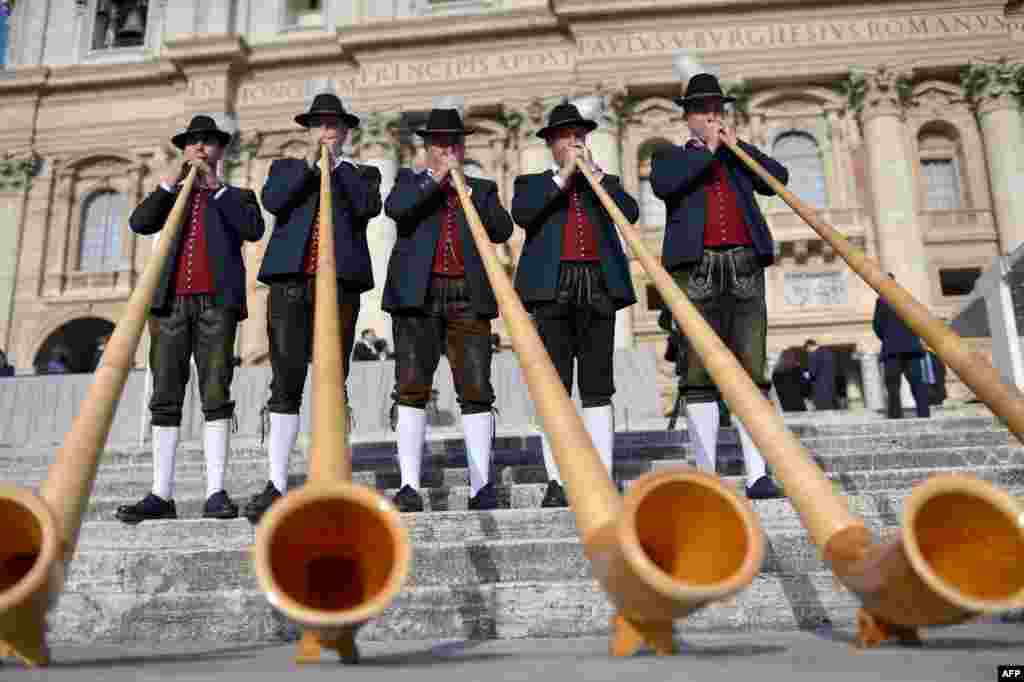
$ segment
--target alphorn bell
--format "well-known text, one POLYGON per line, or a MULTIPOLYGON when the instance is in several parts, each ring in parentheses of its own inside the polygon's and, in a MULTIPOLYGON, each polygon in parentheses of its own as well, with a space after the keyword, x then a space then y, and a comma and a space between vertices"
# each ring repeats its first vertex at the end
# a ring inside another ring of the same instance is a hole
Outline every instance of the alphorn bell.
MULTIPOLYGON (((966 475, 936 475, 917 487, 904 504, 902 529, 898 538, 876 545, 862 521, 854 516, 765 399, 747 399, 750 405, 733 404, 737 384, 750 383, 730 353, 726 360, 702 348, 693 337, 698 323, 688 320, 687 332, 712 376, 772 466, 806 526, 840 581, 861 599, 863 607, 858 614, 859 644, 871 647, 891 637, 916 641, 918 627, 959 623, 981 614, 994 614, 1024 606, 1024 510, 1010 494, 981 479, 966 475)), ((890 304, 915 333, 926 339, 939 355, 996 414, 1006 419, 1018 439, 1024 440, 1024 406, 984 357, 967 349, 963 341, 836 230, 823 221, 737 145, 723 138, 722 142, 806 221, 851 267, 890 304)))
POLYGON ((47 611, 55 604, 63 587, 67 566, 72 559, 102 453, 149 314, 152 302, 184 216, 188 198, 197 174, 197 166, 192 164, 139 281, 109 339, 88 391, 38 494, 9 485, 0 486, 0 517, 3 529, 0 544, 0 656, 14 656, 30 667, 48 665, 50 655, 45 636, 47 611))
POLYGON ((395 506, 373 489, 351 483, 351 453, 348 438, 348 407, 345 399, 341 328, 339 319, 331 181, 330 155, 325 144, 321 149, 320 169, 321 173, 318 261, 315 283, 314 329, 312 359, 312 435, 306 484, 275 502, 257 525, 253 557, 259 585, 273 606, 304 629, 295 662, 301 663, 319 662, 322 648, 336 651, 344 663, 357 663, 359 657, 354 638, 359 627, 382 612, 401 590, 410 569, 411 547, 407 531, 395 506))
POLYGON ((541 421, 547 434, 576 519, 576 525, 596 578, 601 582, 617 611, 612 623, 611 655, 630 656, 646 643, 659 654, 674 654, 672 622, 712 602, 726 598, 747 587, 761 567, 765 551, 764 535, 750 503, 713 476, 681 466, 640 476, 621 497, 607 472, 529 316, 502 267, 466 189, 461 172, 452 169, 452 179, 541 421))

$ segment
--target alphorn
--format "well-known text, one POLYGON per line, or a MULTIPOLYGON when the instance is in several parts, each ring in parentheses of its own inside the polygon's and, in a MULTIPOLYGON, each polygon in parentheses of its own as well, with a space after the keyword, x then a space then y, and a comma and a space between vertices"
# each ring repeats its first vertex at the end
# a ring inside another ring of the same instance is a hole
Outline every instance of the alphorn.
POLYGON ((497 258, 459 171, 452 169, 452 179, 543 426, 547 434, 575 516, 577 529, 596 578, 601 582, 616 610, 611 626, 610 654, 617 656, 632 655, 646 643, 659 654, 674 654, 672 622, 714 601, 724 599, 748 586, 762 565, 765 552, 764 533, 750 503, 713 476, 682 466, 640 476, 621 497, 605 468, 529 316, 497 258))
POLYGON ((401 590, 410 570, 411 548, 408 533, 396 507, 376 491, 351 482, 351 453, 348 438, 348 407, 345 398, 335 256, 331 177, 327 147, 322 145, 320 164, 321 180, 318 261, 315 283, 314 324, 312 359, 312 435, 306 484, 277 500, 263 516, 256 530, 253 557, 258 583, 271 605, 304 629, 295 660, 299 663, 318 662, 323 649, 335 650, 344 663, 357 663, 360 657, 354 638, 360 626, 381 613, 401 590))
POLYGON ((739 417, 779 479, 805 527, 840 581, 860 598, 862 606, 857 615, 859 646, 874 646, 889 638, 916 641, 918 627, 955 624, 979 614, 993 614, 1024 606, 1024 515, 1020 505, 1008 493, 976 477, 965 475, 938 475, 918 486, 904 503, 902 530, 895 539, 876 544, 863 521, 854 514, 793 433, 786 428, 782 418, 656 258, 583 163, 577 163, 651 279, 732 410, 739 417))
POLYGON ((959 335, 931 313, 903 287, 885 273, 879 265, 862 250, 852 245, 844 235, 821 219, 739 146, 727 140, 723 140, 727 147, 749 168, 766 182, 796 213, 836 251, 851 268, 889 304, 914 333, 926 340, 931 348, 992 411, 1007 422, 1009 430, 1024 444, 1024 401, 1017 390, 1007 384, 985 356, 970 349, 959 335))
POLYGON ((56 603, 64 585, 67 568, 73 556, 102 453, 149 314, 153 299, 185 214, 186 204, 197 174, 197 165, 191 166, 144 270, 109 339, 88 391, 37 495, 30 491, 7 485, 0 486, 0 517, 3 527, 0 549, 0 656, 13 656, 31 667, 49 665, 50 653, 46 640, 46 614, 56 603))

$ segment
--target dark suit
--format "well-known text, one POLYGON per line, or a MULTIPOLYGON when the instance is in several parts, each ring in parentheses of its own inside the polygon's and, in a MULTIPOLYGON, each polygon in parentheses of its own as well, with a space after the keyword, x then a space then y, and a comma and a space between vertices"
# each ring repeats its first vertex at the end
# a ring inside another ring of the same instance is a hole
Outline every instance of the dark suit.
MULTIPOLYGON (((303 263, 318 214, 320 195, 320 170, 299 159, 279 159, 272 163, 262 194, 264 207, 277 218, 257 279, 270 285, 267 320, 273 376, 267 410, 281 414, 298 414, 312 348, 315 279, 303 271, 303 263)), ((380 173, 376 168, 340 161, 331 172, 332 210, 338 290, 339 318, 341 322, 343 371, 348 377, 360 302, 360 294, 375 287, 366 233, 369 221, 381 212, 380 173)))
MULTIPOLYGON (((230 399, 230 387, 233 376, 233 355, 238 322, 247 316, 245 267, 242 255, 242 241, 259 241, 264 234, 264 223, 255 194, 250 190, 227 186, 210 197, 202 215, 208 262, 214 290, 213 294, 175 295, 175 283, 179 254, 189 228, 196 191, 189 197, 185 217, 172 246, 170 259, 165 266, 153 301, 149 325, 151 338, 150 363, 154 384, 150 404, 153 426, 180 427, 184 397, 191 370, 190 358, 194 357, 205 420, 216 421, 233 417, 235 404, 230 399)), ((176 200, 177 192, 169 192, 161 187, 149 194, 130 216, 130 228, 138 234, 152 234, 161 230, 176 200)))
POLYGON ((887 413, 890 418, 901 418, 903 414, 900 390, 902 376, 906 376, 914 398, 917 416, 924 418, 930 416, 929 385, 923 381, 921 360, 926 356, 919 337, 912 331, 880 296, 876 303, 873 319, 873 329, 882 343, 880 356, 884 364, 884 373, 887 392, 887 413))
MULTIPOLYGON (((385 204, 385 213, 397 223, 398 236, 390 258, 382 308, 392 315, 395 348, 396 402, 406 407, 425 409, 431 395, 433 376, 442 354, 446 354, 450 362, 462 415, 489 412, 495 399, 490 379, 492 350, 490 321, 498 315, 497 304, 461 207, 454 211, 465 270, 463 277, 436 276, 432 272, 437 245, 447 210, 447 192, 427 174, 401 168, 385 204)), ((511 219, 500 203, 496 183, 487 179, 465 178, 471 199, 492 243, 506 242, 514 229, 511 219)))
MULTIPOLYGON (((512 210, 513 219, 526 231, 526 239, 517 269, 515 285, 519 295, 532 312, 538 332, 567 391, 571 396, 575 361, 579 363, 578 383, 582 407, 587 408, 609 405, 614 392, 613 369, 615 311, 636 302, 628 261, 613 222, 585 177, 577 171, 564 189, 558 185, 553 169, 542 173, 523 175, 516 179, 512 210), (599 260, 595 262, 562 261, 565 230, 570 218, 570 191, 578 191, 580 205, 592 230, 599 260)), ((617 176, 605 175, 600 183, 630 223, 640 217, 637 203, 623 188, 617 176)))
MULTIPOLYGON (((416 173, 409 169, 401 169, 385 204, 385 214, 396 222, 398 236, 389 261, 386 284, 381 307, 391 313, 424 309, 435 251, 442 224, 445 198, 440 186, 425 173, 416 173)), ((465 277, 474 315, 493 320, 498 314, 496 302, 463 212, 458 211, 457 219, 465 264, 465 277)), ((466 183, 471 192, 471 199, 492 242, 498 244, 506 242, 513 232, 512 220, 500 202, 496 184, 490 180, 466 177, 466 183)))
MULTIPOLYGON (((774 245, 767 223, 756 202, 754 192, 766 195, 775 194, 770 186, 751 171, 723 144, 713 155, 708 149, 688 146, 669 146, 652 158, 651 184, 653 192, 666 203, 666 224, 661 260, 678 284, 760 387, 767 392, 769 384, 765 376, 767 327, 764 277, 764 268, 773 263, 774 245), (708 195, 715 174, 712 163, 716 159, 723 165, 726 181, 736 196, 739 212, 750 235, 750 246, 724 246, 712 251, 704 248, 708 195)), ((680 355, 688 365, 682 373, 689 402, 711 402, 719 399, 718 391, 697 353, 689 349, 680 355)), ((738 145, 782 183, 788 182, 788 171, 779 163, 743 141, 738 145)))
POLYGON ((812 379, 812 399, 817 410, 828 410, 837 408, 837 363, 834 351, 828 348, 818 347, 809 357, 809 368, 812 379))

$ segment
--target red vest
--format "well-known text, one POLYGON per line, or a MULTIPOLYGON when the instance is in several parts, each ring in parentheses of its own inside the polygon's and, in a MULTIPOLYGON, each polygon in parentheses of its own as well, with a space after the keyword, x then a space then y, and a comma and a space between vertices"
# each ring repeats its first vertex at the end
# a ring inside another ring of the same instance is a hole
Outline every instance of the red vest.
POLYGON ((446 179, 442 186, 446 199, 446 205, 440 234, 436 244, 432 270, 434 274, 452 277, 462 277, 465 273, 465 266, 459 226, 457 221, 458 199, 455 189, 446 179))
POLYGON ((704 231, 704 246, 708 247, 732 245, 751 245, 752 241, 750 232, 738 203, 738 196, 728 180, 725 166, 716 158, 711 165, 713 180, 705 184, 707 201, 706 208, 706 221, 704 231))
POLYGON ((208 256, 205 226, 205 210, 213 193, 205 187, 194 190, 191 200, 190 220, 178 254, 175 281, 175 295, 214 294, 214 284, 208 256))
POLYGON ((303 260, 302 271, 307 274, 314 275, 317 271, 318 259, 320 206, 318 201, 314 214, 311 228, 303 260))
POLYGON ((574 180, 572 184, 568 189, 569 196, 568 219, 563 231, 562 250, 561 261, 577 261, 592 262, 600 260, 594 230, 588 218, 574 180))

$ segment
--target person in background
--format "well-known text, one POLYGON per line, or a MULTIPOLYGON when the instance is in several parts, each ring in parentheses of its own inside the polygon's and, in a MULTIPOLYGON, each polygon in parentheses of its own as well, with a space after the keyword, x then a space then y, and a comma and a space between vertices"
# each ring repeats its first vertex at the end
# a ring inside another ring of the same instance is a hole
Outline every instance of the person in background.
POLYGON ((812 400, 816 410, 832 410, 837 409, 837 366, 835 354, 832 349, 819 346, 814 339, 809 339, 804 343, 808 355, 809 365, 808 371, 810 376, 812 400))
POLYGON ((4 351, 0 350, 0 377, 11 377, 15 375, 15 368, 9 364, 7 356, 4 351))
MULTIPOLYGON (((922 360, 926 357, 922 342, 887 303, 880 296, 877 301, 873 318, 873 326, 875 333, 882 343, 880 357, 884 365, 884 373, 887 392, 887 413, 889 418, 897 419, 903 416, 900 388, 902 376, 906 376, 916 404, 916 413, 919 418, 930 418, 929 387, 924 381, 922 374, 922 360)), ((890 278, 894 278, 893 274, 889 273, 890 278)))
POLYGON ((360 337, 353 347, 352 360, 358 362, 383 360, 379 346, 378 341, 380 341, 372 329, 367 328, 362 331, 360 337))
POLYGON ((799 349, 791 346, 782 352, 772 374, 772 382, 779 400, 783 412, 804 412, 807 408, 804 400, 805 388, 804 370, 801 366, 799 349))

